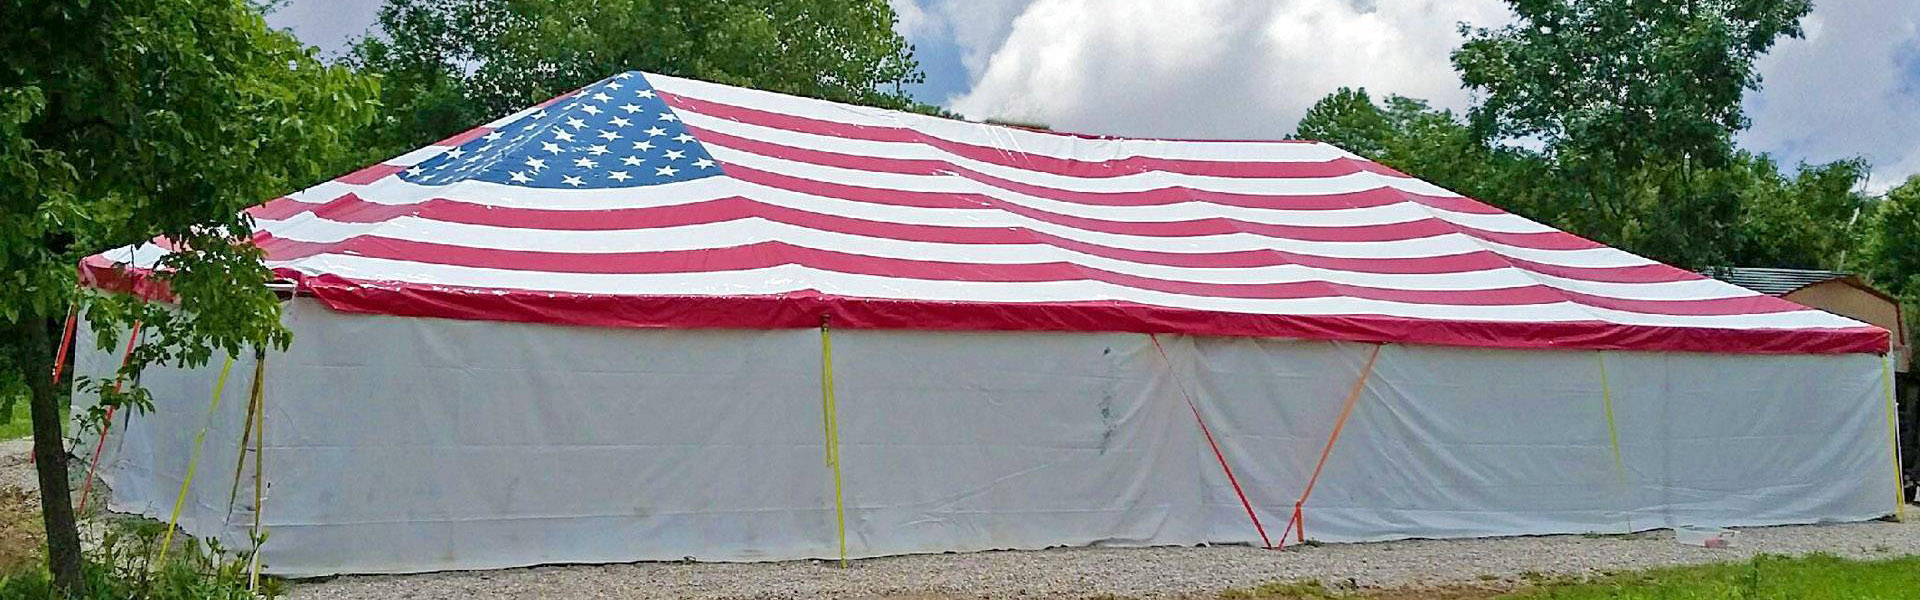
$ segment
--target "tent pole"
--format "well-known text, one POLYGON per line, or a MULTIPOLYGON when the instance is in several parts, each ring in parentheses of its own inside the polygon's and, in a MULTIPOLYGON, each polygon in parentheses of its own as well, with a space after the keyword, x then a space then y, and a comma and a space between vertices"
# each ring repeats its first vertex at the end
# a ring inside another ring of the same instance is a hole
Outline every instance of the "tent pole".
POLYGON ((1896 499, 1894 517, 1896 522, 1903 522, 1906 502, 1903 481, 1901 454, 1899 446, 1898 424, 1894 380, 1893 381, 1892 353, 1883 354, 1883 383, 1885 390, 1888 430, 1894 475, 1893 479, 1896 499))
MULTIPOLYGON (((1619 438, 1615 413, 1611 396, 1611 390, 1603 352, 1597 350, 1595 354, 1597 360, 1601 391, 1616 479, 1623 493, 1630 491, 1619 438)), ((1627 510, 1624 516, 1626 520, 1626 533, 1632 533, 1634 529, 1631 519, 1631 511, 1627 510)))
POLYGON ((1368 380, 1383 346, 1380 342, 1375 344, 1359 376, 1351 388, 1326 444, 1311 476, 1300 497, 1296 502, 1286 532, 1297 533, 1296 542, 1305 543, 1303 506, 1311 494, 1336 442, 1353 410, 1368 380))
POLYGON ((250 560, 249 590, 258 591, 260 569, 260 545, 264 537, 262 530, 262 517, 264 510, 264 480, 263 476, 265 424, 264 387, 261 377, 264 373, 265 353, 263 348, 256 348, 256 376, 252 391, 255 397, 253 403, 256 407, 254 415, 254 487, 253 522, 250 538, 253 545, 250 560))
POLYGON ((195 434, 185 475, 172 509, 165 534, 154 563, 164 565, 164 559, 169 550, 186 497, 197 470, 197 463, 206 434, 222 400, 223 392, 235 360, 230 354, 225 360, 216 381, 207 418, 200 429, 195 434))
MULTIPOLYGON (((82 488, 77 513, 84 514, 103 448, 110 431, 113 418, 118 405, 108 407, 98 438, 82 488)), ((143 323, 136 320, 131 329, 119 368, 124 369, 129 362, 140 336, 143 323)), ((117 372, 113 390, 117 394, 122 388, 125 378, 117 372)))
POLYGON ((837 425, 837 412, 829 319, 823 314, 820 328, 822 351, 822 391, 825 457, 826 464, 831 468, 834 486, 834 503, 840 566, 847 567, 846 532, 842 480, 839 456, 839 445, 837 425))
POLYGON ((264 373, 264 354, 257 350, 253 381, 250 387, 248 404, 243 420, 243 429, 238 451, 235 469, 229 495, 229 502, 223 524, 229 523, 237 498, 237 489, 243 475, 248 444, 255 434, 255 422, 262 395, 262 381, 264 373))
POLYGON ((1149 333, 1150 340, 1166 366, 1169 374, 1188 405, 1199 427, 1232 487, 1260 537, 1264 548, 1272 549, 1274 546, 1259 519, 1257 514, 1229 466, 1197 407, 1195 402, 1175 370, 1171 361, 1157 337, 1157 334, 1149 333))

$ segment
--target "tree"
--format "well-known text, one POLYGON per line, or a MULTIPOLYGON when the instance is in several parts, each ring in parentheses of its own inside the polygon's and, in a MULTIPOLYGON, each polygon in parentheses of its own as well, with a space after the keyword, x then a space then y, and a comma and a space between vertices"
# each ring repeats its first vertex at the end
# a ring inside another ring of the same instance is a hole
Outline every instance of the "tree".
POLYGON ((935 111, 911 101, 903 86, 923 80, 909 44, 892 29, 896 16, 885 0, 390 0, 379 12, 377 32, 355 42, 350 61, 365 71, 384 76, 381 117, 366 141, 380 157, 404 152, 615 73, 636 69, 866 105, 935 111))
POLYGON ((1555 183, 1582 201, 1566 204, 1568 224, 1584 234, 1670 262, 1697 267, 1728 260, 1740 238, 1722 226, 1740 215, 1739 182, 1718 171, 1736 158, 1732 134, 1748 125, 1740 104, 1743 95, 1761 84, 1754 62, 1782 36, 1800 36, 1800 20, 1812 9, 1809 0, 1698 0, 1679 2, 1640 0, 1508 0, 1517 22, 1497 29, 1462 27, 1469 40, 1452 55, 1455 67, 1480 100, 1469 113, 1473 127, 1491 140, 1538 140, 1552 160, 1555 183))
POLYGON ((1875 204, 1869 225, 1862 269, 1878 287, 1902 298, 1909 314, 1920 319, 1920 175, 1915 175, 1889 192, 1875 204))
MULTIPOLYGON (((83 256, 164 236, 180 250, 158 261, 156 278, 171 289, 172 305, 151 304, 131 296, 103 295, 91 299, 90 318, 105 340, 130 320, 143 320, 146 341, 120 376, 131 381, 148 363, 203 364, 214 355, 288 343, 288 333, 278 325, 279 301, 262 285, 271 277, 248 239, 250 224, 241 209, 328 175, 342 157, 345 137, 371 119, 376 84, 343 68, 323 65, 290 35, 268 29, 255 6, 243 0, 0 0, 0 110, 0 263, 8 279, 0 288, 0 316, 8 333, 0 339, 0 403, 29 399, 50 571, 68 595, 80 594, 79 549, 61 437, 62 409, 49 376, 52 354, 50 333, 79 296, 75 266, 83 256)), ((144 393, 103 394, 102 403, 141 405, 144 393)))

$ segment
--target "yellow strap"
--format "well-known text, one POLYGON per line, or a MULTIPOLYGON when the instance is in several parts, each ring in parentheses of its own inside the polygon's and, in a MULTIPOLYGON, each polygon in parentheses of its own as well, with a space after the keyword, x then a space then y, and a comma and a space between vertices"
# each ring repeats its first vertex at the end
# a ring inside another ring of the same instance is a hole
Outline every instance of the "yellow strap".
MULTIPOLYGON (((1595 355, 1599 366, 1600 384, 1616 478, 1623 491, 1630 489, 1628 485, 1627 475, 1622 454, 1613 404, 1611 400, 1611 392, 1603 352, 1596 352, 1595 355)), ((1630 510, 1626 515, 1628 532, 1633 532, 1630 510)))
POLYGON ((164 559, 170 548, 189 487, 195 476, 197 463, 208 428, 221 403, 222 395, 235 360, 230 354, 224 362, 216 381, 206 422, 195 434, 186 473, 178 492, 176 500, 171 512, 166 532, 154 563, 160 565, 164 565, 164 559))
POLYGON ((826 463, 832 470, 840 563, 843 567, 847 565, 846 532, 837 429, 837 410, 834 389, 830 328, 824 319, 821 326, 822 360, 822 389, 826 463))
POLYGON ((1905 497, 1898 434, 1897 405, 1893 378, 1892 355, 1890 351, 1883 359, 1883 383, 1885 389, 1888 431, 1894 471, 1895 507, 1895 521, 1904 522, 1905 497))

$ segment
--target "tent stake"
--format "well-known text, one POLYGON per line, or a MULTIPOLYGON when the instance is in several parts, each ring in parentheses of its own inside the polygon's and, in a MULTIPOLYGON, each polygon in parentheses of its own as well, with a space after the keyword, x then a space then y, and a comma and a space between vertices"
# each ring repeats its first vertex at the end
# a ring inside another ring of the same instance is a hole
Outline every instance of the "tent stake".
POLYGON ((1296 541, 1300 543, 1305 543, 1303 506, 1311 494, 1336 442, 1339 437, 1359 398, 1372 371, 1384 344, 1376 343, 1359 376, 1352 387, 1345 401, 1341 412, 1311 476, 1300 497, 1296 502, 1288 526, 1288 532, 1297 533, 1296 541))
POLYGON ((1270 549, 1274 547, 1250 502, 1229 466, 1197 407, 1197 405, 1176 371, 1171 361, 1157 337, 1157 334, 1149 333, 1150 340, 1166 366, 1169 374, 1185 400, 1207 442, 1261 539, 1264 548, 1270 549))

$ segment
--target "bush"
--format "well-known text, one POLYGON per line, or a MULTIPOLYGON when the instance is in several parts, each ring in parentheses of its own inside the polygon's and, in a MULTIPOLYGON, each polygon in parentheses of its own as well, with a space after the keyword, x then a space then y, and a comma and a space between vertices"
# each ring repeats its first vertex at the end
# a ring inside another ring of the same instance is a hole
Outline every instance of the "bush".
MULTIPOLYGON (((75 600, 235 600, 276 597, 280 590, 279 580, 261 577, 259 595, 248 590, 250 551, 230 552, 214 541, 204 543, 186 536, 176 536, 177 545, 159 565, 155 563, 165 525, 150 521, 123 521, 110 525, 101 542, 84 553, 82 569, 86 595, 75 600)), ((61 597, 43 564, 31 570, 0 579, 0 600, 41 600, 61 597)))

